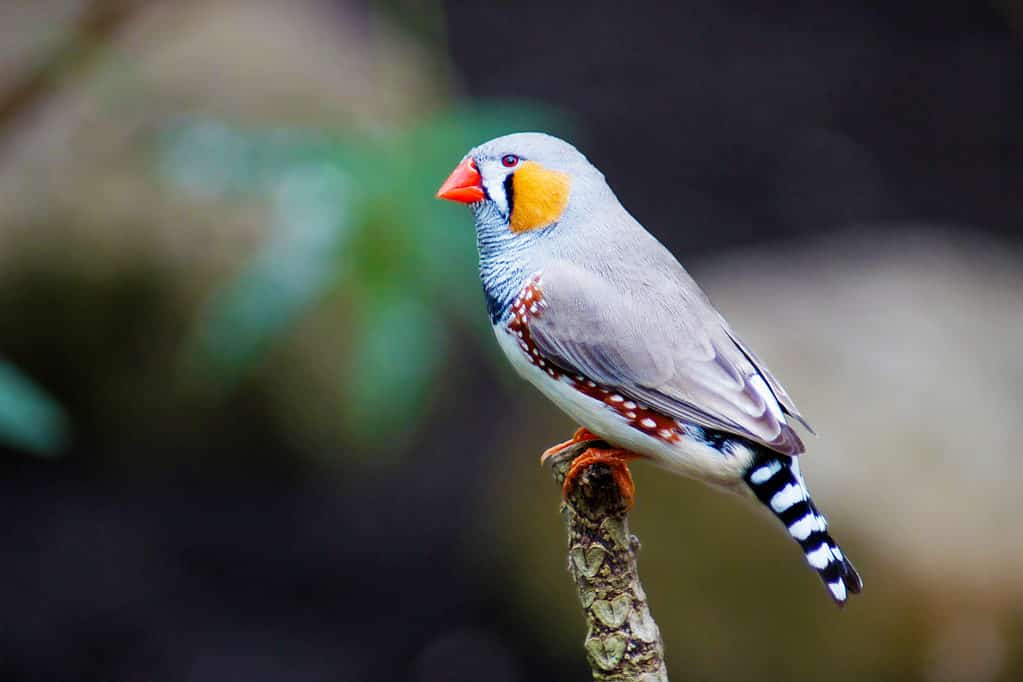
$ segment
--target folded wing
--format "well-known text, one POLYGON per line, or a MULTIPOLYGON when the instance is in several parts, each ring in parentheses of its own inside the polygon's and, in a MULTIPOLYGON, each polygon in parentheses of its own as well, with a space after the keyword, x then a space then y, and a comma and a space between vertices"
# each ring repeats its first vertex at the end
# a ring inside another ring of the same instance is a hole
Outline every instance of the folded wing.
POLYGON ((615 390, 674 419, 741 436, 785 455, 797 455, 806 449, 785 416, 792 416, 805 424, 788 395, 767 369, 745 348, 697 287, 682 287, 673 281, 648 283, 635 277, 625 285, 568 264, 544 270, 540 286, 546 305, 543 314, 529 322, 530 333, 540 352, 551 362, 615 390))

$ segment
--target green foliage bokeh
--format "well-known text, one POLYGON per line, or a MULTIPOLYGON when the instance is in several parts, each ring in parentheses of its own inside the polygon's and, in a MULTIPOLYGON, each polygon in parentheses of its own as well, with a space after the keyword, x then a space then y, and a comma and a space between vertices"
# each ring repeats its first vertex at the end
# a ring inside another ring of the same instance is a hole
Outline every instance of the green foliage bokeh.
POLYGON ((477 105, 421 120, 406 130, 359 135, 297 130, 243 130, 215 120, 189 118, 164 134, 158 156, 159 172, 173 186, 199 195, 222 199, 256 195, 269 199, 271 220, 264 243, 246 265, 211 296, 184 354, 189 369, 213 375, 227 391, 313 306, 329 297, 343 301, 348 322, 336 346, 348 356, 343 377, 344 429, 361 446, 391 447, 402 444, 425 414, 428 388, 445 365, 452 327, 482 330, 474 248, 466 210, 435 199, 436 188, 459 159, 459 153, 500 134, 523 129, 565 130, 560 117, 552 111, 517 105, 477 105))

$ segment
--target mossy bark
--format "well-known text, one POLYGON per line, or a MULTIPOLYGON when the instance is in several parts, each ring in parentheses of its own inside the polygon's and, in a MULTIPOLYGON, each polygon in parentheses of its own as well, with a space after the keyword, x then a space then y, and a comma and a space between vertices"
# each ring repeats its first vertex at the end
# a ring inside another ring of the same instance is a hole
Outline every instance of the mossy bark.
MULTIPOLYGON (((594 679, 601 682, 668 682, 659 628, 652 617, 638 574, 636 558, 640 542, 628 530, 627 508, 609 468, 602 464, 593 464, 578 477, 576 486, 560 508, 568 529, 569 571, 575 582, 588 628, 584 646, 594 679)), ((598 440, 574 445, 552 458, 554 478, 560 486, 573 460, 588 447, 606 445, 598 440)))

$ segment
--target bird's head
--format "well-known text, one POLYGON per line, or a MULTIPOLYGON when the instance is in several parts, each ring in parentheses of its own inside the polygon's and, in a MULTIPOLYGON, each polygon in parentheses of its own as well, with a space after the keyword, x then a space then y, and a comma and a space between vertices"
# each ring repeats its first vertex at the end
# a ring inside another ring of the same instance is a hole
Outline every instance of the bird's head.
POLYGON ((555 225, 565 216, 576 196, 594 187, 606 186, 600 173, 571 145, 557 138, 541 133, 517 133, 496 138, 471 149, 439 189, 436 197, 472 205, 478 224, 483 220, 489 223, 498 222, 513 233, 526 233, 555 225))

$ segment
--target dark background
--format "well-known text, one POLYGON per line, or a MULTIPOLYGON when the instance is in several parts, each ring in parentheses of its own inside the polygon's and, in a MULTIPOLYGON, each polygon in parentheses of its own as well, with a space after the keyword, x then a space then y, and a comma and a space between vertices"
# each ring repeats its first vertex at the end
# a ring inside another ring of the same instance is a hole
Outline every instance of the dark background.
POLYGON ((703 252, 743 244, 789 238, 870 222, 917 220, 938 223, 961 223, 1009 235, 1020 233, 1023 93, 1017 11, 994 3, 730 2, 639 3, 625 10, 617 2, 587 3, 495 3, 449 3, 451 52, 470 94, 489 96, 512 94, 560 105, 579 117, 581 146, 611 181, 626 205, 662 239, 703 252), (486 39, 486 26, 501 26, 499 39, 486 39), (686 206, 684 232, 679 222, 679 204, 686 206))
MULTIPOLYGON (((982 310, 995 321, 971 328, 979 336, 932 366, 955 403, 958 359, 1018 323, 995 304, 1018 299, 1023 157, 1023 13, 1009 2, 808 2, 512 3, 295 3, 295 27, 269 3, 113 3, 116 21, 87 25, 85 41, 62 43, 91 3, 48 3, 8 8, 0 39, 17 56, 0 81, 0 186, 4 193, 0 352, 58 404, 69 427, 58 456, 39 456, 15 440, 1 452, 0 678, 7 680, 587 680, 579 619, 564 564, 556 488, 534 465, 537 453, 575 428, 508 373, 493 350, 471 263, 451 262, 468 307, 443 318, 450 328, 435 375, 391 383, 396 402, 408 393, 415 417, 373 409, 378 438, 357 426, 364 383, 329 378, 371 315, 355 313, 374 276, 338 281, 295 311, 231 373, 206 365, 184 378, 182 354, 212 298, 259 254, 270 218, 259 189, 197 195, 152 171, 182 115, 199 115, 256 136, 261 129, 310 130, 385 142, 430 112, 461 122, 458 106, 509 98, 554 120, 605 174, 625 205, 738 312, 786 275, 795 291, 827 290, 844 254, 855 253, 851 282, 875 283, 870 264, 925 283, 944 272, 963 297, 938 308, 954 325, 961 309, 982 310), (367 62, 348 90, 331 72, 348 68, 332 51, 348 45, 367 62), (903 267, 898 257, 935 251, 941 258, 903 267), (957 259, 978 249, 985 254, 975 269, 957 259), (25 88, 48 62, 52 76, 25 88), (24 35, 47 36, 29 48, 24 35)), ((738 504, 678 479, 643 471, 634 530, 646 541, 641 563, 676 679, 835 679, 1008 680, 1023 675, 1023 586, 924 560, 902 562, 904 535, 886 536, 856 517, 883 494, 856 478, 832 519, 866 576, 866 594, 837 614, 782 535, 738 504)), ((413 232, 416 220, 393 218, 384 200, 354 258, 387 280, 421 267, 388 237, 388 219, 413 232)), ((926 519, 947 500, 911 467, 889 471, 884 459, 906 453, 900 442, 861 461, 866 481, 883 479, 926 519)), ((845 387, 820 369, 789 386, 806 413, 840 424, 853 418, 823 398, 845 387)), ((849 448, 868 442, 874 418, 917 444, 911 425, 881 403, 910 398, 866 395, 854 400, 869 412, 846 433, 849 448)), ((447 231, 471 257, 470 219, 454 208, 441 207, 447 231)), ((822 506, 846 478, 826 450, 819 455, 822 506)), ((434 186, 475 140, 441 146, 434 186)), ((1001 515, 989 531, 1013 553, 1019 520, 1001 515)), ((794 300, 817 327, 840 288, 817 303, 794 300)), ((1000 425, 1022 417, 1019 392, 1000 398, 1000 425)), ((733 323, 766 339, 775 325, 752 314, 733 323)), ((885 377, 916 365, 891 357, 892 365, 863 361, 885 377)), ((1007 503, 1018 491, 980 487, 969 493, 1007 503)), ((1017 347, 998 374, 1022 378, 1017 347)), ((980 447, 942 455, 941 462, 985 455, 980 447)), ((939 550, 951 558, 972 550, 951 540, 939 550)), ((863 325, 844 317, 851 347, 863 325)), ((377 170, 380 185, 410 184, 377 170)), ((227 346, 246 335, 227 326, 227 346)), ((888 320, 904 317, 897 295, 888 320)), ((435 186, 405 188, 428 198, 435 186)), ((427 251, 443 270, 449 256, 427 251)), ((937 325, 922 338, 946 336, 937 325)))

